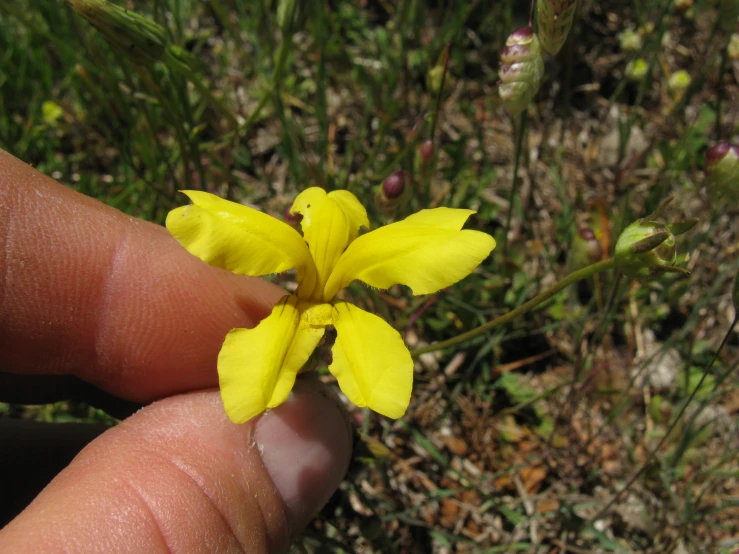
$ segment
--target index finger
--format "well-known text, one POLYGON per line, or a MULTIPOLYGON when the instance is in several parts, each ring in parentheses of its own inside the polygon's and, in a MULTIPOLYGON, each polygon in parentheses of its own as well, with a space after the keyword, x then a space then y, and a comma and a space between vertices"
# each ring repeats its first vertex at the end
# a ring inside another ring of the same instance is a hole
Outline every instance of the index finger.
POLYGON ((216 358, 226 333, 233 328, 254 326, 285 292, 266 281, 238 276, 209 266, 187 253, 163 228, 126 215, 62 186, 0 149, 0 248, 0 319, 0 371, 29 374, 72 374, 109 392, 134 401, 145 402, 168 395, 217 385, 216 358))

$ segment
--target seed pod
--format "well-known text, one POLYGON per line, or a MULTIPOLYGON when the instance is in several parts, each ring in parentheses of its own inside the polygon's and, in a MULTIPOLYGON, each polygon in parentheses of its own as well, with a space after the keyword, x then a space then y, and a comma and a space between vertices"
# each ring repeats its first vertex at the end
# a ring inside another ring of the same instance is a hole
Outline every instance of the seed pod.
POLYGON ((577 7, 577 0, 540 0, 536 2, 537 10, 538 37, 542 48, 551 55, 556 55, 559 51, 565 42, 571 27, 577 7))
POLYGON ((647 278, 661 272, 669 272, 689 274, 686 270, 674 265, 677 258, 675 235, 670 229, 674 229, 680 233, 685 232, 694 226, 697 220, 689 220, 689 222, 663 223, 652 219, 659 217, 673 197, 671 196, 664 201, 654 213, 631 224, 622 232, 617 241, 615 248, 614 260, 618 268, 626 275, 639 278, 647 278))
POLYGON ((110 45, 121 54, 128 57, 135 63, 145 65, 153 63, 164 58, 167 51, 168 41, 165 29, 150 19, 116 5, 105 0, 66 0, 78 14, 84 18, 99 31, 110 45))
POLYGON ((705 169, 707 176, 707 184, 710 195, 716 199, 726 198, 731 201, 739 200, 739 146, 726 142, 720 142, 709 149, 706 153, 705 169))
POLYGON ((538 39, 531 27, 523 27, 510 34, 506 42, 506 46, 501 54, 501 65, 499 71, 499 75, 501 82, 499 86, 499 94, 509 112, 515 116, 522 112, 530 103, 538 91, 544 71, 544 64, 538 39))

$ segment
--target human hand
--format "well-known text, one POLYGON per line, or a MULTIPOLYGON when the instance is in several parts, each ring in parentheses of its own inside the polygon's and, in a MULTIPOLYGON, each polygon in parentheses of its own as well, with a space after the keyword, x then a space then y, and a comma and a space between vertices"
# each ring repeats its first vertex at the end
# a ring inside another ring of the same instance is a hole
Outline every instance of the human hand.
MULTIPOLYGON (((0 550, 4 551, 265 552, 285 551, 294 537, 328 500, 347 470, 352 436, 341 410, 318 385, 307 380, 297 385, 289 401, 253 422, 236 426, 227 419, 217 389, 216 357, 224 337, 231 328, 254 326, 284 292, 263 280, 241 277, 210 267, 186 252, 163 228, 127 216, 60 185, 0 150, 0 267, 0 401, 49 401, 49 394, 76 387, 79 379, 114 396, 138 403, 154 402, 95 439, 52 481, 25 511, 0 531, 0 550)), ((26 446, 3 439, 4 425, 0 430, 3 458, 14 459, 26 446)), ((62 424, 53 428, 54 435, 65 432, 62 424)), ((20 474, 2 478, 25 479, 20 474)))

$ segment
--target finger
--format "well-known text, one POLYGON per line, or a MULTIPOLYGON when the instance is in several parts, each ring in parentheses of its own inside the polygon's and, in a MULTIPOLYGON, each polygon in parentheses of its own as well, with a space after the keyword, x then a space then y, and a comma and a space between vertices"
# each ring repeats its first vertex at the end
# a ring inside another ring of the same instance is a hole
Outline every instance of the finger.
POLYGON ((300 381, 286 403, 262 416, 255 424, 234 425, 227 419, 217 392, 200 392, 169 398, 151 405, 94 441, 47 487, 25 511, 0 532, 0 550, 10 552, 109 551, 154 552, 265 552, 286 551, 289 541, 325 503, 341 481, 349 461, 351 441, 348 425, 337 404, 315 386, 300 381))
POLYGON ((0 249, 4 250, 0 263, 0 370, 18 373, 74 374, 105 390, 131 400, 144 402, 170 394, 217 385, 216 358, 226 333, 232 328, 252 326, 265 315, 283 293, 280 288, 260 280, 241 277, 210 267, 186 252, 163 228, 133 218, 64 187, 0 150, 0 249))

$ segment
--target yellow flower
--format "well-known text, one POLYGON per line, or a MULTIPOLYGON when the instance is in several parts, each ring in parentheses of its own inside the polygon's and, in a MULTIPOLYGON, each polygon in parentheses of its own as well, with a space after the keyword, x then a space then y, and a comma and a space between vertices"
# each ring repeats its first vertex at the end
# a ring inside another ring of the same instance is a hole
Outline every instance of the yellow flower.
POLYGON ((199 191, 183 191, 194 204, 174 209, 165 220, 168 231, 192 254, 211 265, 249 276, 259 276, 296 269, 298 284, 296 294, 283 297, 268 316, 252 329, 234 329, 227 334, 218 358, 219 385, 225 409, 232 422, 241 423, 286 401, 297 375, 323 337, 327 326, 333 325, 337 332, 329 371, 337 378, 340 388, 355 405, 368 408, 392 418, 401 418, 410 402, 414 362, 399 333, 380 318, 334 296, 355 279, 382 290, 399 283, 410 287, 414 295, 433 293, 466 277, 493 249, 496 241, 485 233, 461 229, 473 210, 441 208, 424 210, 400 221, 359 236, 360 227, 370 228, 366 212, 353 193, 341 190, 328 193, 314 186, 297 195, 290 213, 302 215, 302 236, 290 226, 257 210, 199 191))

